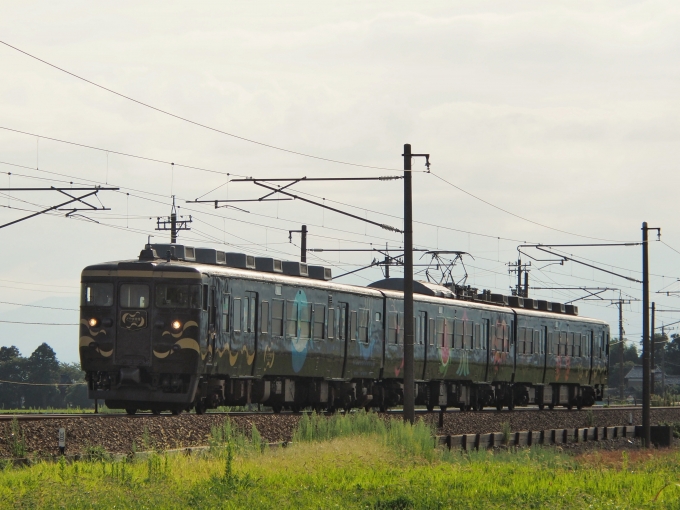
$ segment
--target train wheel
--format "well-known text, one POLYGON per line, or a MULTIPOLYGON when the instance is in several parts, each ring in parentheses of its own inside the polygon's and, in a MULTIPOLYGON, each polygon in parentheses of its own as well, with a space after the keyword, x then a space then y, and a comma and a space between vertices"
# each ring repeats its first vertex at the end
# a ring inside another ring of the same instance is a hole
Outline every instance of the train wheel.
POLYGON ((434 411, 434 405, 432 404, 428 404, 427 407, 427 411, 430 412, 430 413, 434 411))
POLYGON ((195 406, 195 411, 197 415, 201 415, 205 413, 206 409, 206 406, 204 402, 203 401, 199 401, 195 406))
POLYGON ((572 410, 573 409, 573 405, 574 404, 570 403, 566 406, 568 410, 572 410))
POLYGON ((387 411, 387 406, 381 404, 379 407, 379 412, 384 413, 388 412, 387 411))
POLYGON ((539 403, 541 404, 538 404, 538 408, 539 410, 543 410, 545 406, 543 403, 539 403))
POLYGON ((554 408, 554 403, 553 405, 552 403, 548 405, 549 410, 553 410, 554 408))
POLYGON ((509 411, 513 411, 515 406, 514 404, 514 400, 512 399, 510 399, 510 401, 507 406, 509 411))
POLYGON ((182 410, 180 409, 174 409, 171 411, 173 415, 180 415, 182 412, 182 410))
POLYGON ((135 408, 126 408, 126 413, 129 415, 135 415, 137 413, 137 409, 135 408))
POLYGON ((161 411, 157 409, 153 409, 152 412, 153 415, 160 415, 161 413, 161 411))
POLYGON ((300 405, 292 405, 291 407, 291 411, 295 414, 299 414, 301 412, 302 408, 300 405))
POLYGON ((501 401, 497 401, 499 402, 496 402, 496 407, 497 411, 501 411, 503 407, 503 405, 501 401))
POLYGON ((276 404, 271 406, 274 414, 278 414, 281 412, 282 408, 283 407, 279 404, 276 404))

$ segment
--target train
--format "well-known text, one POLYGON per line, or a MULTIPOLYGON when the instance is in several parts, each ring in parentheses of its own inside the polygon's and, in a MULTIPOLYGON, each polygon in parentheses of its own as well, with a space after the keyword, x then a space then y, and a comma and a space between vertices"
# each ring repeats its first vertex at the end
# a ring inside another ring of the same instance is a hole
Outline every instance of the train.
MULTIPOLYGON (((320 412, 356 408, 385 410, 403 404, 404 338, 403 278, 387 278, 364 287, 337 283, 328 267, 177 244, 147 244, 136 259, 90 265, 82 270, 79 343, 81 365, 86 374, 89 399, 103 400, 110 409, 125 409, 129 415, 141 411, 182 413, 194 409, 199 415, 212 407, 260 404, 276 411, 311 408, 320 412)), ((414 281, 414 335, 415 403, 430 410, 456 408, 464 411, 521 406, 582 408, 602 399, 607 379, 610 332, 607 322, 579 316, 577 306, 498 294, 466 287, 414 281)))

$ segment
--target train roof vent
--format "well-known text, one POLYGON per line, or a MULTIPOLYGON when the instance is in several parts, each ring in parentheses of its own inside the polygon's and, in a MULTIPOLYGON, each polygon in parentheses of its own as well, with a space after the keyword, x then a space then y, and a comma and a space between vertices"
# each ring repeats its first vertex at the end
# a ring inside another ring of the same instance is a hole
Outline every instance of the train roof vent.
POLYGON ((548 312, 552 311, 552 303, 544 300, 537 300, 538 308, 539 310, 548 312))
POLYGON ((265 257, 255 257, 255 264, 258 271, 281 273, 283 272, 283 265, 281 260, 265 257))
POLYGON ((490 301, 494 303, 504 305, 508 305, 508 296, 500 294, 490 294, 490 301))
POLYGON ((241 253, 226 252, 225 255, 226 265, 230 267, 245 269, 256 269, 255 257, 241 253))
POLYGON ((224 252, 213 249, 207 248, 195 248, 195 260, 200 263, 209 264, 217 264, 224 265, 226 260, 224 252))
POLYGON ((332 269, 327 267, 314 265, 309 265, 308 268, 309 277, 314 279, 323 280, 332 280, 332 269))
POLYGON ((170 252, 171 258, 179 260, 195 261, 195 248, 177 244, 150 244, 151 249, 155 250, 160 258, 166 258, 168 250, 170 252))
POLYGON ((527 309, 537 310, 539 309, 538 304, 538 300, 533 299, 529 298, 524 298, 524 308, 527 309))
POLYGON ((566 308, 564 304, 560 303, 553 302, 552 305, 552 311, 555 313, 564 313, 566 312, 565 308, 566 308))
POLYGON ((523 308, 524 306, 524 301, 523 297, 517 296, 508 296, 508 302, 509 306, 517 308, 523 308))
MULTIPOLYGON (((413 289, 414 293, 432 296, 453 298, 456 296, 449 288, 423 281, 413 281, 413 289)), ((404 283, 403 278, 389 278, 375 282, 368 285, 369 288, 377 288, 387 290, 403 291, 404 283)))
POLYGON ((282 265, 284 274, 292 276, 301 276, 305 277, 309 276, 308 267, 306 263, 289 261, 283 261, 282 265))
POLYGON ((573 315, 577 316, 578 314, 578 306, 576 305, 567 304, 565 307, 566 313, 570 315, 573 315))
POLYGON ((149 246, 148 245, 140 252, 139 259, 141 261, 146 261, 153 260, 158 258, 156 251, 149 246))

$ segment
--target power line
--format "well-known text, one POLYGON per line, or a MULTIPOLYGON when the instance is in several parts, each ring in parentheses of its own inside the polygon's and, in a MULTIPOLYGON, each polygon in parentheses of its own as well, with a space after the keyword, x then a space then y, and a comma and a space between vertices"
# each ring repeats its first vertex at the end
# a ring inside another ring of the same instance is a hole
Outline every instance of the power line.
POLYGON ((532 224, 548 229, 573 236, 589 239, 610 242, 619 242, 621 241, 616 241, 583 235, 574 233, 549 226, 529 219, 514 213, 498 206, 471 193, 445 179, 433 172, 427 172, 429 173, 438 179, 481 202, 507 214, 532 224))
POLYGON ((51 323, 33 322, 11 321, 4 320, 0 320, 0 323, 23 324, 21 325, 33 325, 56 326, 77 326, 80 324, 72 323, 74 324, 68 323, 51 323))
POLYGON ((402 172, 403 170, 354 163, 322 157, 285 148, 262 142, 222 130, 187 118, 167 111, 121 93, 92 81, 67 70, 7 43, 0 40, 0 43, 31 58, 89 84, 125 99, 160 113, 202 128, 243 141, 271 149, 308 158, 349 166, 402 172))
POLYGON ((79 311, 79 309, 75 309, 55 307, 36 305, 24 304, 12 302, 0 301, 0 304, 17 305, 15 306, 26 307, 46 309, 60 310, 69 311, 79 311))

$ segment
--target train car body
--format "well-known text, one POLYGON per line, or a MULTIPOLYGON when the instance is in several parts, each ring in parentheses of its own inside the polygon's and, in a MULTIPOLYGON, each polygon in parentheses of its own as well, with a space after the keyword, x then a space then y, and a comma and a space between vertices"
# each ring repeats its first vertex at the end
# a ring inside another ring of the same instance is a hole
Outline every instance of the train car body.
MULTIPOLYGON (((275 409, 375 407, 380 409, 403 404, 403 280, 390 278, 363 288, 331 282, 329 269, 300 264, 173 245, 152 245, 143 250, 138 260, 91 265, 82 271, 80 351, 82 369, 86 371, 90 398, 103 399, 110 408, 180 412, 194 407, 198 413, 216 406, 261 403, 275 409)), ((536 310, 476 299, 460 299, 451 289, 423 282, 414 282, 414 336, 416 404, 433 407, 470 409, 535 404, 542 406, 589 406, 602 396, 606 379, 609 332, 608 324, 559 311, 536 310)))

